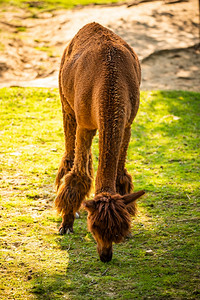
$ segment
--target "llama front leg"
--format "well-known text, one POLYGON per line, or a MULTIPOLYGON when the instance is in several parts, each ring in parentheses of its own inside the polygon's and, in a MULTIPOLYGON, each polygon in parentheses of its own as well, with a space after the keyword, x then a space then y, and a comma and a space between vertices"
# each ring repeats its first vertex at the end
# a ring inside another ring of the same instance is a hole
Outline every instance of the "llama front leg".
POLYGON ((58 194, 55 201, 55 205, 58 212, 62 214, 62 223, 59 229, 60 233, 63 234, 67 232, 73 232, 73 225, 76 212, 78 211, 84 198, 89 195, 90 187, 91 189, 92 178, 90 174, 90 165, 89 161, 90 153, 90 149, 93 137, 96 131, 94 130, 89 130, 78 127, 76 134, 76 140, 75 155, 74 164, 72 170, 67 174, 63 177, 63 182, 58 191, 58 194))
POLYGON ((65 109, 67 109, 67 112, 63 110, 63 124, 64 128, 65 144, 65 152, 62 158, 58 171, 56 178, 56 187, 58 191, 58 189, 61 183, 61 179, 70 171, 73 166, 74 156, 75 147, 75 143, 76 127, 77 127, 74 113, 71 109, 67 103, 65 105, 65 109))
POLYGON ((118 165, 117 173, 116 186, 116 190, 119 194, 123 195, 128 194, 133 190, 132 178, 130 174, 127 171, 125 167, 125 163, 127 154, 127 151, 131 135, 131 127, 127 127, 125 130, 123 140, 121 147, 119 160, 118 165))

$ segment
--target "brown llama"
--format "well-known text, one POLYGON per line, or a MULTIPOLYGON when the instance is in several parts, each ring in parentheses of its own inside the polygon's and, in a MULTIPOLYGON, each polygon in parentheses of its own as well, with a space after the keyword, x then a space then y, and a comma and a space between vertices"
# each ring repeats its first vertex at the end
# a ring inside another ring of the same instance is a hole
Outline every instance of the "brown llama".
POLYGON ((59 88, 62 106, 65 141, 65 152, 60 165, 56 179, 57 193, 55 204, 58 212, 62 214, 62 222, 59 230, 61 234, 73 232, 73 226, 75 215, 82 203, 88 214, 88 227, 97 243, 97 249, 101 260, 106 263, 112 259, 112 243, 119 243, 130 232, 131 220, 131 215, 135 216, 136 210, 135 201, 145 193, 141 191, 130 194, 133 187, 131 177, 125 168, 125 161, 131 133, 131 125, 137 113, 139 105, 139 89, 141 77, 140 65, 136 54, 127 43, 111 31, 96 23, 90 23, 82 28, 71 41, 65 50, 62 58, 59 76, 59 88), (98 129, 99 133, 99 162, 95 185, 95 198, 90 201, 82 202, 89 194, 93 177, 91 148, 92 140, 98 129))

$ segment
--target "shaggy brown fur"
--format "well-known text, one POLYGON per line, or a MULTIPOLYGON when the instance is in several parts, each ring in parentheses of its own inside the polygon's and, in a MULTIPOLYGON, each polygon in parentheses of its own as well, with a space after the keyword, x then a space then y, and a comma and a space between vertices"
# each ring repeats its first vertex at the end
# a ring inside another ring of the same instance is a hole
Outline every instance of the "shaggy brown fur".
POLYGON ((62 105, 65 140, 65 153, 61 162, 56 181, 58 192, 55 202, 58 212, 62 214, 63 219, 60 229, 61 234, 73 230, 74 215, 89 192, 92 180, 92 166, 91 149, 92 139, 98 129, 99 133, 99 161, 95 185, 95 210, 91 211, 91 202, 84 205, 89 214, 89 228, 93 231, 97 244, 98 251, 102 261, 109 261, 112 256, 112 242, 120 242, 130 229, 130 213, 134 215, 136 210, 135 200, 145 192, 130 194, 128 203, 125 194, 130 193, 133 188, 131 177, 125 168, 126 155, 131 133, 131 125, 136 115, 139 106, 140 66, 137 56, 130 46, 118 36, 111 31, 96 23, 92 23, 83 27, 71 41, 65 50, 62 58, 59 76, 59 88, 62 105))
POLYGON ((65 156, 66 155, 64 155, 61 162, 56 178, 56 183, 55 181, 57 192, 59 188, 61 183, 61 180, 64 176, 65 175, 70 171, 73 165, 73 161, 72 160, 68 160, 65 156))
POLYGON ((75 213, 78 211, 81 205, 83 199, 87 196, 89 196, 92 180, 90 177, 76 173, 71 172, 65 176, 63 180, 63 183, 58 190, 58 194, 55 200, 55 205, 57 209, 58 213, 62 213, 63 221, 59 229, 61 234, 65 234, 68 230, 68 228, 70 232, 73 232, 73 225, 75 213))
POLYGON ((130 174, 129 175, 126 169, 123 170, 125 171, 121 174, 117 175, 116 184, 116 192, 117 192, 121 195, 129 194, 133 189, 132 178, 130 174))
POLYGON ((131 227, 131 215, 135 217, 136 211, 136 202, 134 202, 146 192, 140 191, 135 193, 122 196, 118 194, 112 195, 108 193, 102 193, 95 197, 94 200, 84 202, 83 205, 88 212, 88 228, 92 233, 97 243, 97 248, 100 258, 103 262, 107 262, 111 260, 112 256, 112 243, 120 243, 127 236, 130 231, 131 227))
POLYGON ((94 206, 92 211, 88 219, 88 226, 90 231, 95 234, 101 236, 104 243, 108 243, 111 241, 116 243, 120 243, 129 232, 131 224, 131 219, 125 204, 121 196, 117 194, 113 196, 107 193, 102 193, 95 197, 93 204, 94 206))

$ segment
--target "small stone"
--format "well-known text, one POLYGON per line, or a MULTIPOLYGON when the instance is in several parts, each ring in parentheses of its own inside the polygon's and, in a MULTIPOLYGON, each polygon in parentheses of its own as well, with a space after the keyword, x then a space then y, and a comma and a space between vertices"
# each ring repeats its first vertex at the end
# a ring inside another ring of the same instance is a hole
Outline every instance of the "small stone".
POLYGON ((154 253, 150 248, 148 251, 147 249, 145 255, 149 255, 150 256, 154 255, 154 253))

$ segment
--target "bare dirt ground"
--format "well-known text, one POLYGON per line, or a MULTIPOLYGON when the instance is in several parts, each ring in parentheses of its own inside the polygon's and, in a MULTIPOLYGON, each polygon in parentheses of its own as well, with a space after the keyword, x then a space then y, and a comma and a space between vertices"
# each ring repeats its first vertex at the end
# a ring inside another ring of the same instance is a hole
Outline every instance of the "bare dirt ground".
POLYGON ((29 11, 18 9, 8 8, 0 13, 0 87, 19 86, 52 87, 57 87, 59 65, 62 53, 67 43, 83 25, 94 21, 110 28, 128 42, 134 49, 138 55, 142 66, 142 90, 155 89, 170 89, 200 91, 200 55, 198 46, 199 40, 199 33, 198 0, 190 0, 186 2, 177 2, 172 3, 161 1, 155 1, 133 5, 125 4, 114 6, 91 6, 69 10, 46 11, 39 14, 34 19, 29 11))

